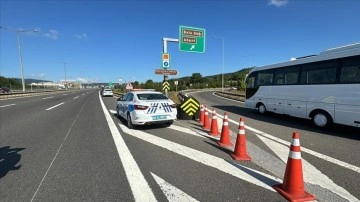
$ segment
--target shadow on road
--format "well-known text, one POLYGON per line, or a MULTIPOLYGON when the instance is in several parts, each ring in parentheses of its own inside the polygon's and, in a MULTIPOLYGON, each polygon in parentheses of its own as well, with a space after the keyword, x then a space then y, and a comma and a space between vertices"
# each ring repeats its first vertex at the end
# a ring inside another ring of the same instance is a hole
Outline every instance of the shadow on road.
POLYGON ((17 152, 19 152, 25 149, 26 148, 10 148, 10 146, 6 146, 4 147, 0 147, 0 178, 1 178, 8 174, 8 172, 20 169, 21 165, 16 165, 20 162, 21 156, 22 155, 17 152))
POLYGON ((216 105, 211 106, 216 108, 241 116, 250 118, 255 120, 288 127, 296 128, 302 130, 310 131, 326 135, 330 135, 340 137, 357 140, 360 140, 360 130, 359 128, 335 124, 331 127, 327 129, 322 129, 316 128, 312 125, 310 120, 298 118, 286 115, 271 113, 268 112, 264 115, 259 114, 256 110, 250 109, 240 106, 216 105))

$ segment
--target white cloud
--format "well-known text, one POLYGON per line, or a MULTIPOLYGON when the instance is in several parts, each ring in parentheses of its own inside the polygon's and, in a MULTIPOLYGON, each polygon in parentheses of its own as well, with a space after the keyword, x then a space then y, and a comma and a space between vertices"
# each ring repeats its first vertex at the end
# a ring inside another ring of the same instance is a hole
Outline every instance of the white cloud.
POLYGON ((268 5, 273 5, 277 7, 285 6, 288 2, 290 0, 269 0, 268 3, 268 5))
POLYGON ((79 35, 75 35, 76 38, 80 39, 84 39, 84 40, 88 39, 88 37, 86 33, 83 33, 79 35))
POLYGON ((57 40, 59 37, 59 32, 56 30, 49 30, 47 33, 43 34, 45 36, 51 38, 49 39, 57 40))

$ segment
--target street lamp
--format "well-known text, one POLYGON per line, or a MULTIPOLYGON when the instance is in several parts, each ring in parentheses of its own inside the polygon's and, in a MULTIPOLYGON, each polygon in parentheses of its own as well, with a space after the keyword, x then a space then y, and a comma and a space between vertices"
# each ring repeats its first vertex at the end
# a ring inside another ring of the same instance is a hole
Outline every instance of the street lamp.
POLYGON ((35 29, 31 30, 14 29, 10 29, 5 27, 0 26, 0 28, 5 29, 11 31, 13 31, 17 33, 18 44, 19 56, 20 67, 22 83, 22 91, 25 92, 25 84, 23 70, 22 55, 21 48, 20 33, 23 32, 35 32, 39 31, 35 29))
POLYGON ((222 85, 221 83, 222 87, 222 91, 224 91, 224 69, 225 63, 224 65, 225 61, 224 56, 225 55, 224 48, 224 37, 220 36, 213 36, 215 35, 211 36, 214 38, 218 38, 222 39, 222 85))
POLYGON ((67 84, 66 71, 66 64, 70 64, 68 63, 63 62, 59 62, 57 63, 63 64, 65 76, 65 89, 67 90, 68 89, 67 84))

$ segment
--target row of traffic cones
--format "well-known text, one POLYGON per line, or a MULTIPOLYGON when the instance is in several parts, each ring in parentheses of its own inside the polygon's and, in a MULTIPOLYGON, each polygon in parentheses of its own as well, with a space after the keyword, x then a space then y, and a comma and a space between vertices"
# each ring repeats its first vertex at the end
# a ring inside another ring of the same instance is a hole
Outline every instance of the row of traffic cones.
MULTIPOLYGON (((299 137, 299 133, 295 132, 292 137, 288 159, 286 166, 283 182, 283 184, 274 185, 273 187, 277 192, 290 201, 311 201, 315 200, 315 196, 305 191, 304 184, 302 168, 301 151, 299 137)), ((229 155, 236 160, 243 160, 248 161, 252 158, 247 154, 246 149, 246 140, 244 120, 243 118, 240 118, 239 124, 239 128, 236 141, 234 152, 229 155)), ((203 124, 203 129, 210 130, 209 134, 213 136, 218 136, 219 134, 217 123, 217 119, 215 110, 213 108, 212 116, 211 127, 206 106, 201 105, 199 123, 203 124)), ((228 117, 225 111, 223 122, 220 139, 221 140, 216 143, 223 147, 229 147, 234 145, 230 142, 230 137, 228 123, 228 117)))
MULTIPOLYGON (((230 154, 233 159, 238 160, 251 160, 250 156, 246 153, 246 142, 244 122, 243 118, 240 118, 239 127, 239 129, 235 146, 235 151, 231 154, 230 154)), ((220 134, 218 128, 217 119, 217 115, 215 109, 213 109, 212 114, 211 125, 210 123, 210 119, 208 113, 207 107, 202 105, 201 104, 200 113, 200 117, 198 122, 203 125, 202 129, 206 130, 210 130, 209 133, 212 136, 219 136, 220 134)), ((220 146, 227 147, 233 146, 233 145, 230 140, 230 137, 228 123, 228 117, 226 111, 224 114, 223 124, 221 132, 220 141, 216 141, 220 146)))

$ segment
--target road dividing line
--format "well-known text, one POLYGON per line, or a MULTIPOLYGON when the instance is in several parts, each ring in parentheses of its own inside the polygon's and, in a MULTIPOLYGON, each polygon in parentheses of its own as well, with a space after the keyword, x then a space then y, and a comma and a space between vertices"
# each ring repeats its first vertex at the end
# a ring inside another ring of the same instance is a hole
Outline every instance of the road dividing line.
POLYGON ((17 104, 9 104, 7 105, 0 106, 0 108, 8 107, 9 106, 13 106, 17 104))
POLYGON ((76 99, 80 97, 78 96, 77 96, 72 99, 76 99))
MULTIPOLYGON (((304 177, 304 181, 313 184, 318 185, 332 192, 337 194, 345 199, 349 201, 359 201, 358 199, 351 195, 348 191, 334 183, 329 177, 325 175, 304 159, 302 159, 303 166, 303 170, 307 171, 303 173, 304 177)), ((269 148, 284 162, 286 163, 288 159, 289 149, 289 147, 282 144, 269 139, 262 136, 258 136, 268 147, 269 148)))
MULTIPOLYGON (((354 171, 358 173, 360 173, 360 167, 355 166, 345 162, 339 160, 329 156, 311 150, 303 147, 300 148, 302 148, 302 152, 305 152, 309 154, 319 158, 337 165, 354 171)), ((284 140, 258 130, 249 126, 245 125, 245 129, 249 130, 255 133, 259 136, 260 135, 277 142, 281 143, 285 145, 290 145, 290 142, 284 140)), ((230 119, 227 120, 237 125, 238 125, 238 122, 230 119)), ((216 115, 219 117, 223 119, 223 116, 219 115, 216 115)), ((211 112, 209 109, 207 110, 210 112, 211 112)))
POLYGON ((67 138, 71 131, 78 119, 80 114, 83 110, 85 105, 86 105, 88 101, 86 101, 81 108, 72 124, 65 136, 60 146, 57 151, 48 168, 40 182, 39 186, 37 188, 30 202, 32 202, 35 198, 43 183, 54 162, 55 161, 63 146, 67 139, 67 138))
POLYGON ((99 99, 106 119, 108 124, 118 152, 120 159, 125 171, 127 179, 130 185, 135 201, 141 202, 146 201, 150 202, 153 201, 157 201, 150 187, 144 177, 141 171, 132 155, 120 133, 112 119, 112 117, 109 113, 101 98, 99 94, 99 99))
POLYGON ((132 136, 140 139, 173 152, 177 154, 188 158, 194 161, 196 161, 205 165, 216 169, 233 176, 245 181, 249 182, 258 186, 275 192, 271 185, 277 184, 282 182, 282 180, 278 178, 256 170, 242 166, 242 167, 246 169, 240 169, 229 162, 225 160, 197 150, 181 145, 153 135, 142 131, 128 129, 127 127, 119 123, 119 125, 124 132, 132 136), (247 172, 242 170, 250 170, 253 172, 247 172), (252 175, 248 173, 257 173, 252 175))
POLYGON ((65 103, 66 102, 63 102, 59 104, 54 106, 47 109, 45 110, 50 110, 59 106, 65 103))
POLYGON ((55 97, 53 96, 49 97, 41 98, 43 99, 46 100, 44 99, 49 99, 55 97))
POLYGON ((164 194, 167 198, 169 202, 185 202, 183 201, 190 202, 195 202, 199 201, 195 199, 176 187, 172 185, 156 175, 151 172, 150 172, 153 177, 157 183, 160 187, 164 194))

